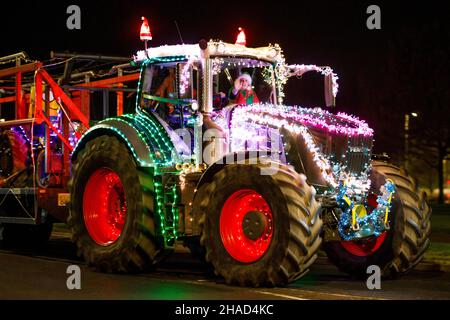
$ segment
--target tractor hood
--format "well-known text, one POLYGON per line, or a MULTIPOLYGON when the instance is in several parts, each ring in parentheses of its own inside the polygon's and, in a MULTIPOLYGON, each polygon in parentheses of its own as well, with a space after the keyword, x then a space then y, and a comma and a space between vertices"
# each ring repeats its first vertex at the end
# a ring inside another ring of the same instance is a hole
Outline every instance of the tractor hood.
POLYGON ((286 162, 294 165, 297 171, 306 174, 310 183, 326 187, 336 188, 341 180, 366 176, 370 161, 373 138, 373 130, 363 121, 353 116, 341 112, 334 114, 319 108, 304 108, 296 106, 291 106, 267 104, 253 104, 245 106, 235 106, 221 110, 215 117, 215 121, 223 127, 228 129, 231 151, 258 149, 269 150, 273 143, 264 143, 269 135, 278 132, 282 146, 279 151, 286 162))

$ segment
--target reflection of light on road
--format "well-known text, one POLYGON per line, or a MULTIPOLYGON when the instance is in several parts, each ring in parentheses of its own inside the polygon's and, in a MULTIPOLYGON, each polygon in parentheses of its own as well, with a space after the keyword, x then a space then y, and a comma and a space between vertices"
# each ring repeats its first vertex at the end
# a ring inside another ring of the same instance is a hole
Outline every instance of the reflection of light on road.
POLYGON ((195 294, 194 289, 186 284, 180 283, 175 284, 165 282, 160 285, 153 285, 143 287, 139 287, 135 292, 139 297, 141 299, 147 299, 170 300, 183 300, 192 299, 195 294))

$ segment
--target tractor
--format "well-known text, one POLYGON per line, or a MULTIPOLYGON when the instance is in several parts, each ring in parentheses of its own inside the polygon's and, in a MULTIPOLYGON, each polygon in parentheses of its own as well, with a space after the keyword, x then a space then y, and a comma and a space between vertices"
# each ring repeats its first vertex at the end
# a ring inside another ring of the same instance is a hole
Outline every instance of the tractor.
POLYGON ((153 267, 181 244, 212 267, 227 283, 243 286, 284 286, 302 277, 311 268, 321 247, 336 266, 354 277, 364 276, 369 265, 378 265, 386 277, 401 275, 412 269, 421 259, 429 243, 431 210, 413 178, 402 169, 389 163, 387 158, 372 154, 373 131, 366 122, 348 114, 316 108, 283 105, 283 90, 291 71, 278 44, 252 49, 241 42, 233 44, 214 39, 197 43, 145 48, 133 56, 133 64, 141 68, 136 97, 136 113, 102 120, 84 133, 72 152, 72 174, 68 183, 70 195, 68 223, 80 255, 95 269, 107 272, 140 272, 153 267), (251 103, 235 103, 230 94, 236 79, 245 73, 250 80, 250 89, 259 97, 251 103))

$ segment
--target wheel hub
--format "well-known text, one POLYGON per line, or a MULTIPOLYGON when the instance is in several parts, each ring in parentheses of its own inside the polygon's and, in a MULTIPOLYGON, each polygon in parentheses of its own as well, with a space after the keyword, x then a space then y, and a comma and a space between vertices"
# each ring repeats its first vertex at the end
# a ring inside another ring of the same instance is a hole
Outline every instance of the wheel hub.
POLYGON ((111 244, 118 240, 124 228, 127 210, 127 206, 125 196, 125 191, 120 178, 117 173, 107 168, 100 168, 91 175, 86 185, 83 198, 83 214, 86 227, 89 234, 94 241, 99 245, 106 246, 111 244))
POLYGON ((242 224, 243 231, 245 236, 251 240, 255 240, 262 236, 268 225, 267 217, 261 212, 257 211, 249 211, 244 217, 242 224))
POLYGON ((227 252, 236 260, 243 263, 249 263, 254 262, 261 258, 268 250, 273 236, 274 223, 271 208, 262 195, 254 190, 250 189, 241 189, 236 191, 227 198, 222 209, 220 219, 220 234, 222 242, 227 252))

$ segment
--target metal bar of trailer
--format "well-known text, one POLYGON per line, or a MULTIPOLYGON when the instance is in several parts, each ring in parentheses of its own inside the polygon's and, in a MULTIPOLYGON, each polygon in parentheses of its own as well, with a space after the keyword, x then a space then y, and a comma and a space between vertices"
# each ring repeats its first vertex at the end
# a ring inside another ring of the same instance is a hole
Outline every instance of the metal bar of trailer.
MULTIPOLYGON (((67 185, 67 183, 70 177, 70 154, 74 148, 70 145, 70 141, 69 144, 65 144, 63 147, 63 185, 67 185)), ((63 135, 66 137, 70 136, 69 135, 69 120, 66 116, 62 118, 63 135)))
POLYGON ((36 119, 34 118, 29 118, 27 119, 13 120, 5 121, 1 121, 0 123, 0 127, 4 127, 21 125, 30 124, 34 121, 36 121, 36 119))
POLYGON ((37 188, 0 188, 0 194, 4 195, 5 194, 11 193, 16 195, 23 194, 21 195, 36 194, 37 192, 37 188))
POLYGON ((22 119, 26 117, 26 115, 24 115, 24 107, 22 103, 22 74, 23 73, 19 72, 16 75, 16 81, 15 79, 16 89, 15 112, 15 118, 18 119, 22 119))
POLYGON ((132 59, 128 57, 106 56, 102 55, 75 54, 77 53, 64 53, 51 51, 50 54, 51 58, 73 58, 79 60, 98 60, 102 61, 123 62, 130 62, 132 59))
POLYGON ((87 91, 105 91, 103 90, 118 92, 136 92, 137 90, 138 89, 127 88, 123 88, 119 87, 115 88, 101 87, 84 87, 74 86, 70 86, 66 85, 68 86, 60 86, 64 89, 67 89, 71 91, 82 91, 80 90, 87 91))
POLYGON ((16 96, 11 96, 7 97, 4 97, 0 98, 0 104, 5 103, 12 102, 16 101, 16 96))
POLYGON ((20 72, 24 73, 34 71, 41 67, 43 63, 39 62, 33 62, 35 63, 31 63, 15 67, 8 68, 6 69, 0 70, 0 78, 3 78, 9 76, 14 75, 20 72))
POLYGON ((71 153, 73 149, 68 140, 56 129, 48 118, 41 112, 42 113, 35 115, 44 121, 47 125, 59 138, 65 145, 71 153))
MULTIPOLYGON (((79 109, 73 102, 51 77, 44 69, 40 69, 36 76, 39 74, 48 84, 51 88, 55 98, 60 98, 64 104, 68 107, 70 112, 74 114, 83 124, 87 128, 89 128, 89 122, 87 118, 79 109)), ((38 95, 36 90, 36 97, 43 97, 38 95)), ((36 104, 40 99, 36 99, 36 104)), ((38 110, 36 107, 36 111, 38 110)), ((39 109, 42 110, 42 108, 39 109)))
POLYGON ((76 86, 79 87, 96 87, 107 86, 120 83, 131 81, 138 80, 140 75, 138 71, 135 73, 123 76, 116 77, 95 81, 94 81, 76 86))
POLYGON ((27 56, 26 52, 22 51, 22 52, 17 53, 6 56, 0 57, 0 61, 6 61, 18 59, 29 59, 28 54, 27 56))
POLYGON ((103 118, 105 119, 109 117, 109 92, 106 90, 104 90, 102 94, 103 96, 103 118))
POLYGON ((0 223, 4 223, 25 224, 36 224, 36 220, 33 218, 12 217, 1 217, 0 215, 0 223))
MULTIPOLYGON (((116 94, 116 102, 117 100, 116 112, 117 116, 121 116, 123 113, 123 93, 122 91, 118 91, 116 94)), ((123 86, 123 84, 118 84, 119 88, 123 86)))

